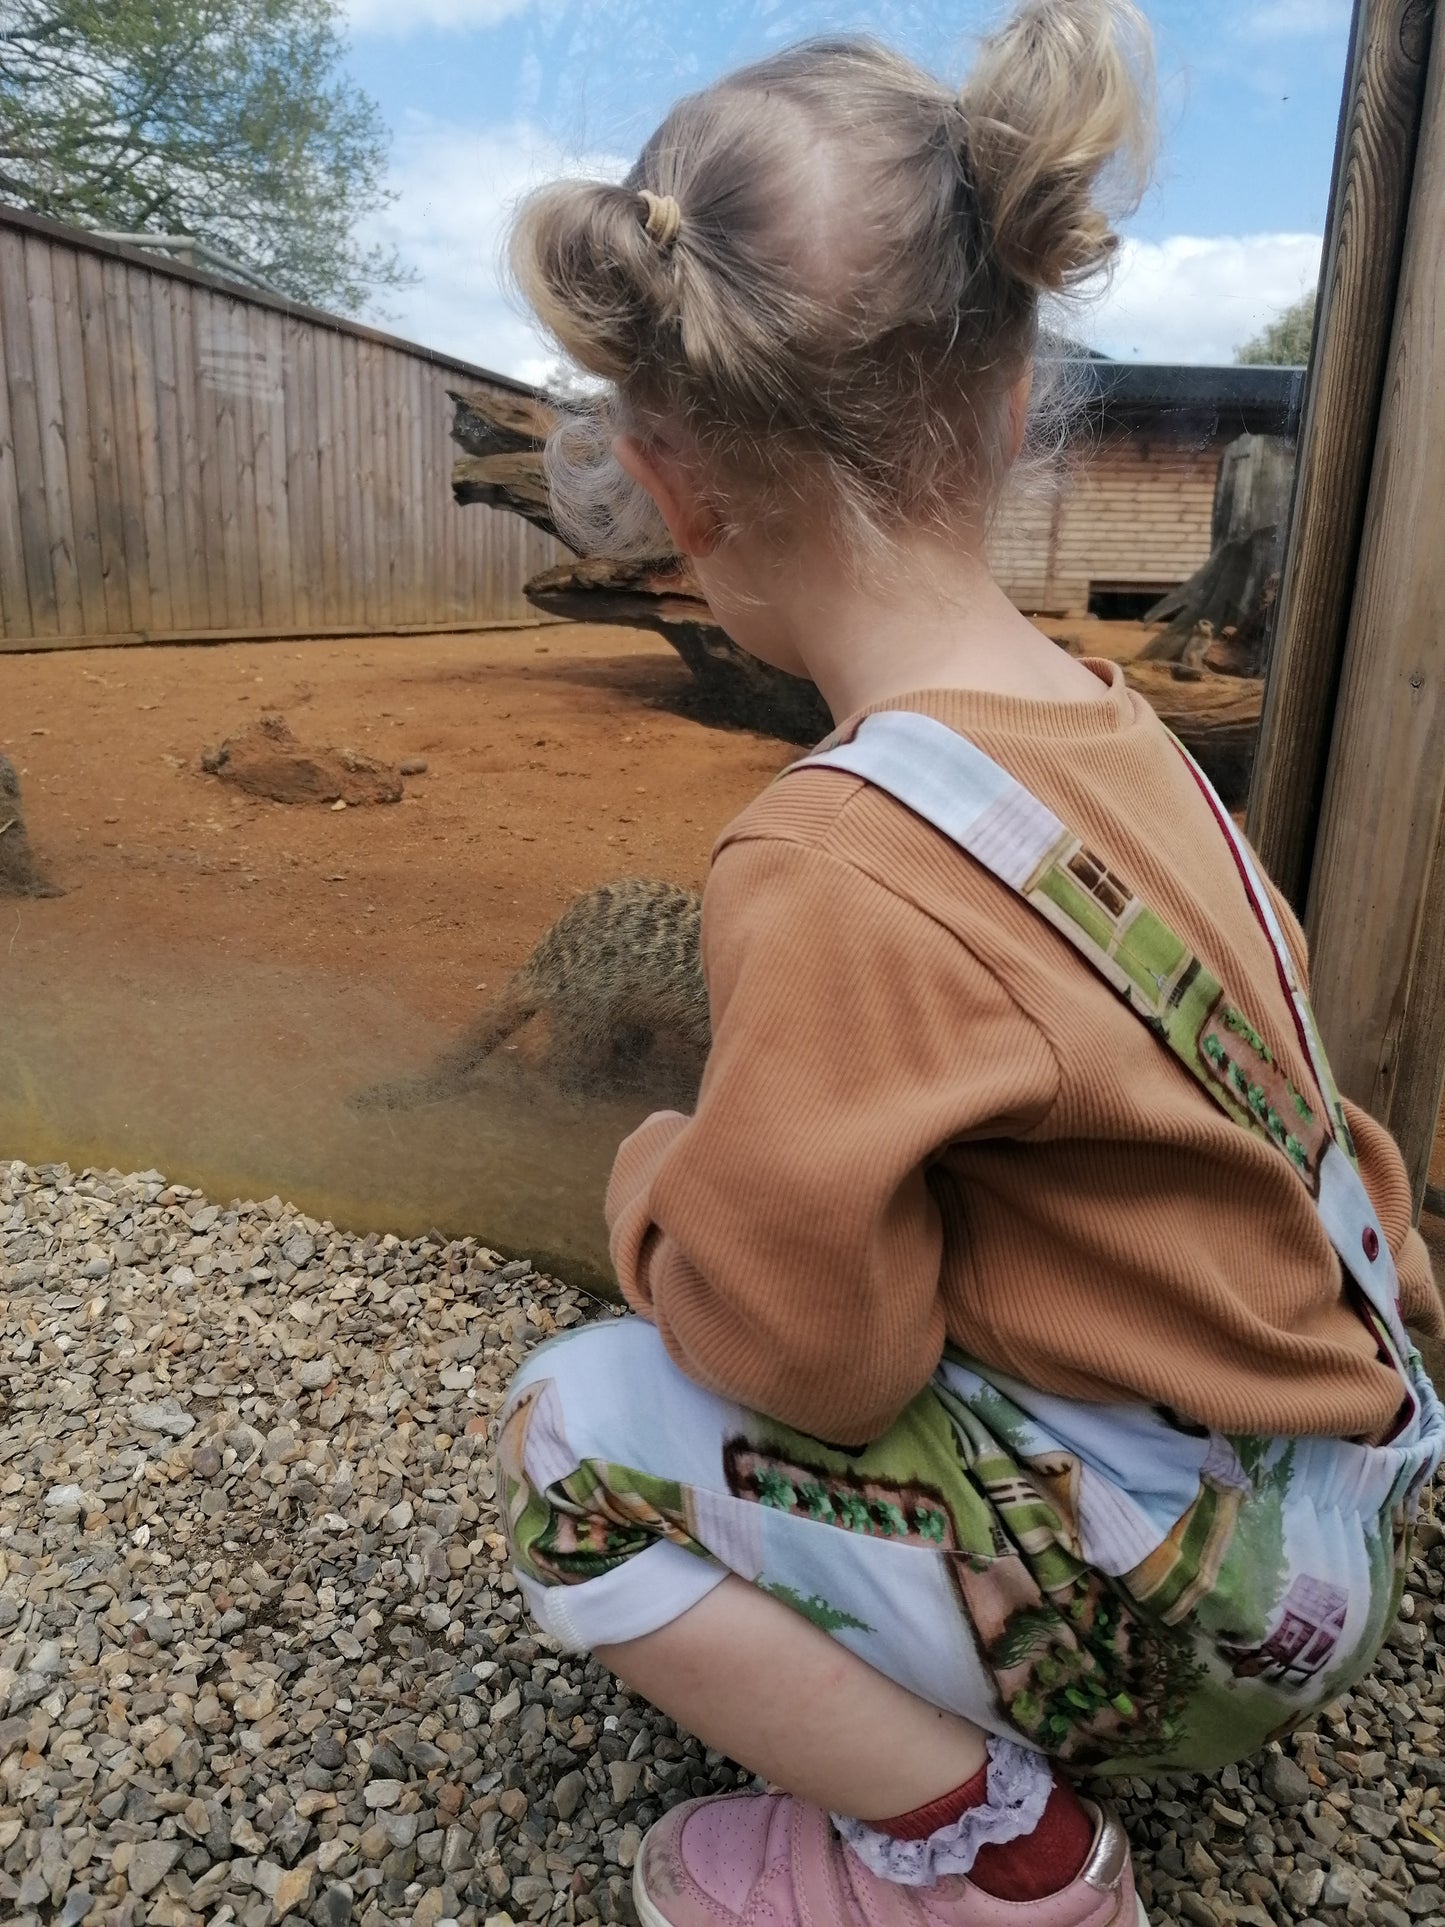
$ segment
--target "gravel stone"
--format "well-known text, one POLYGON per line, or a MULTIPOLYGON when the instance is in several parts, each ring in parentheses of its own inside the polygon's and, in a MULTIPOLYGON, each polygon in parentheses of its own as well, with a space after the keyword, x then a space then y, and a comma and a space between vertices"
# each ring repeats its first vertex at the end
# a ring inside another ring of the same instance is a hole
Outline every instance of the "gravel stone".
POLYGON ((575 1769, 558 1781, 553 1791, 553 1805, 558 1818, 565 1821, 570 1821, 578 1809, 585 1792, 586 1783, 583 1773, 575 1769))
POLYGON ((184 1411, 174 1399, 145 1402, 131 1406, 131 1422, 138 1428, 183 1437, 193 1430, 196 1422, 190 1414, 184 1411))
POLYGON ((313 1908, 310 1916, 316 1927, 349 1927, 353 1909, 353 1897, 351 1889, 343 1883, 338 1883, 327 1888, 313 1908))
POLYGON ((1267 1798, 1276 1805, 1291 1808, 1303 1806, 1311 1796, 1310 1781, 1303 1769, 1285 1754, 1270 1754, 1265 1757, 1260 1770, 1260 1784, 1267 1798))
POLYGON ((127 1884, 130 1892, 143 1897, 156 1888, 180 1858, 182 1846, 176 1841, 148 1840, 135 1845, 125 1869, 127 1884))
MULTIPOLYGON (((506 1263, 478 1241, 350 1235, 273 1199, 221 1202, 160 1177, 0 1164, 0 1617, 0 1916, 67 1927, 386 1927, 633 1924, 630 1878, 647 1825, 678 1800, 750 1786, 748 1777, 621 1690, 600 1668, 532 1632, 504 1557, 490 1438, 510 1376, 537 1341, 605 1312, 519 1258, 506 1263)), ((1087 1790, 1120 1805, 1151 1919, 1210 1927, 1445 1927, 1445 1682, 1435 1662, 1445 1624, 1445 1535, 1427 1512, 1398 1622, 1373 1675, 1262 1759, 1216 1773, 1100 1783, 1087 1790)))

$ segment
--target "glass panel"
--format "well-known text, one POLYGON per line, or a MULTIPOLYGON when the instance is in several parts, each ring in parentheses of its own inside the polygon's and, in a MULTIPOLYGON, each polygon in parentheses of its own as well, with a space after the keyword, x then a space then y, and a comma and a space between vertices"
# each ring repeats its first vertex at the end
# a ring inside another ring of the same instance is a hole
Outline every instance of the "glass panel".
MULTIPOLYGON (((748 660, 673 570, 574 557, 549 534, 538 452, 551 404, 571 379, 502 286, 496 252, 516 195, 561 169, 619 176, 676 94, 804 34, 867 29, 937 70, 959 74, 985 10, 916 4, 500 4, 351 0, 337 76, 374 102, 381 204, 358 176, 351 250, 308 265, 278 227, 176 207, 169 234, 118 204, 100 225, 144 235, 148 252, 0 217, 6 416, 0 423, 0 741, 17 781, 0 793, 0 1153, 163 1171, 222 1198, 276 1194, 356 1230, 470 1232, 595 1284, 608 1270, 600 1197, 617 1140, 657 1104, 691 1102, 707 1037, 695 897, 719 831, 829 720, 816 693, 748 660)), ((1008 594, 1066 649, 1117 658, 1238 804, 1244 796, 1270 632, 1308 329, 1276 325, 1314 284, 1345 46, 1344 8, 1171 4, 1151 8, 1160 39, 1163 145, 1159 184, 1127 226, 1112 290, 1089 307, 1051 316, 1038 382, 1070 400, 1061 447, 1033 454, 997 509, 990 554, 1008 594)), ((73 221, 81 202, 52 198, 43 211, 73 221)))

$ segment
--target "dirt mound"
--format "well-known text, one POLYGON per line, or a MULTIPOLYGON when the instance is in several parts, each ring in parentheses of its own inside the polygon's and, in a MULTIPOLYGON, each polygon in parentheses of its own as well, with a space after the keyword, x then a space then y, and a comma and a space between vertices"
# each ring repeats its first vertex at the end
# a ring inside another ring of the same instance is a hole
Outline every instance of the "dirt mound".
POLYGON ((224 740, 218 750, 203 753, 202 768, 251 795, 283 803, 356 805, 399 802, 404 792, 400 772, 395 766, 348 749, 308 749, 298 741, 280 714, 268 714, 238 738, 224 740))
POLYGON ((0 896, 53 896, 61 893, 44 880, 37 867, 27 834, 21 802, 19 780, 12 763, 0 753, 0 896))

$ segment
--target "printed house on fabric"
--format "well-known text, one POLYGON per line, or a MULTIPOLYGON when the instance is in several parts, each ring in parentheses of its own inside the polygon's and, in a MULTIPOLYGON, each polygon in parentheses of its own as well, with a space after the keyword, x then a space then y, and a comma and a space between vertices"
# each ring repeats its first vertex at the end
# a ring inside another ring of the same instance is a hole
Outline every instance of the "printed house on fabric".
POLYGON ((1231 1661, 1236 1674, 1243 1677, 1269 1676, 1298 1686, 1320 1672, 1333 1656, 1344 1630, 1348 1606, 1347 1594, 1325 1580, 1303 1575, 1296 1578, 1282 1603, 1278 1625, 1263 1643, 1255 1647, 1221 1647, 1231 1661))

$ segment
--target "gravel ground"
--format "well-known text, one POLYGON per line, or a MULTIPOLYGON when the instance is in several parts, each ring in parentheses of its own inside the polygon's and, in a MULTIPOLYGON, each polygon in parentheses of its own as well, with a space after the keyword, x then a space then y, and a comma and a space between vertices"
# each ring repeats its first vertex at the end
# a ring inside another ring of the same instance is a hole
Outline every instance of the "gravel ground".
MULTIPOLYGON (((470 1241, 351 1238, 271 1200, 221 1207, 153 1172, 130 1177, 0 1164, 0 1914, 12 1922, 164 1927, 410 1921, 417 1925, 633 1919, 626 1885, 643 1830, 670 1802, 747 1781, 610 1681, 530 1632, 503 1557, 488 1436, 507 1379, 532 1342, 597 1312, 576 1293, 470 1241)), ((1445 1544, 1428 1522, 1400 1621, 1373 1677, 1305 1732, 1249 1768, 1124 1789, 1143 1892, 1157 1923, 1445 1923, 1445 1689, 1436 1630, 1445 1622, 1445 1544)))

